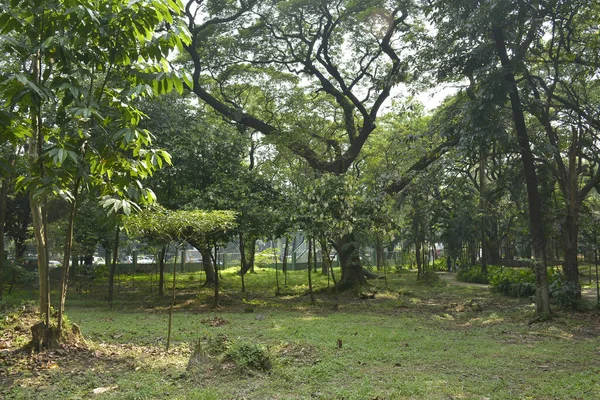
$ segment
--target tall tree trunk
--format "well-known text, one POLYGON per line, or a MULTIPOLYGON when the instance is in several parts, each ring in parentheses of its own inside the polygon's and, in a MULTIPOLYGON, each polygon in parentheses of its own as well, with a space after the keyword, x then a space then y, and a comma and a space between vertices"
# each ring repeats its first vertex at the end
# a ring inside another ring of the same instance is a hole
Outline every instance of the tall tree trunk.
POLYGON ((329 254, 329 248, 327 244, 327 240, 323 238, 323 239, 320 240, 321 252, 322 269, 321 270, 322 275, 327 275, 327 277, 329 273, 329 269, 331 268, 331 260, 329 254))
POLYGON ((376 265, 377 270, 379 271, 382 269, 384 261, 383 241, 381 235, 382 234, 378 232, 376 235, 375 249, 376 265))
POLYGON ((578 175, 577 155, 579 151, 579 137, 577 128, 572 128, 571 143, 568 154, 569 164, 566 176, 566 181, 564 185, 564 193, 566 209, 566 218, 563 226, 564 256, 563 271, 565 275, 565 281, 577 288, 578 297, 580 297, 579 270, 577 257, 578 251, 579 219, 580 206, 581 202, 580 195, 578 175))
POLYGON ((340 263, 342 275, 339 284, 340 290, 343 290, 363 285, 366 281, 359 254, 359 246, 355 238, 354 234, 347 234, 337 238, 335 245, 338 255, 340 263))
POLYGON ((211 251, 210 247, 207 243, 206 245, 200 245, 200 249, 202 256, 203 269, 205 273, 206 277, 206 282, 205 280, 204 286, 213 286, 215 283, 215 269, 212 262, 211 255, 211 251))
POLYGON ((69 269, 71 256, 71 252, 73 240, 74 225, 77 208, 78 195, 79 193, 80 179, 77 178, 74 186, 72 203, 68 219, 68 225, 65 240, 62 277, 60 299, 58 314, 57 331, 57 337, 59 341, 62 340, 63 319, 68 285, 69 269))
POLYGON ((163 245, 160 250, 159 253, 159 257, 158 264, 159 270, 158 291, 158 295, 160 298, 164 298, 164 275, 166 264, 165 259, 167 247, 167 245, 163 245))
POLYGON ((487 256, 486 223, 485 191, 485 178, 486 158, 484 154, 482 148, 480 160, 479 177, 479 203, 481 216, 480 221, 481 249, 481 272, 485 274, 487 271, 487 256))
POLYGON ((113 301, 114 295, 114 280, 118 258, 119 236, 119 223, 117 222, 116 226, 115 239, 114 244, 112 261, 110 266, 109 275, 108 302, 110 307, 112 308, 113 301))
POLYGON ((245 275, 248 271, 252 271, 254 267, 254 263, 256 243, 256 239, 246 240, 241 232, 239 235, 239 241, 241 264, 241 275, 245 275))
POLYGON ((284 275, 284 286, 287 286, 287 278, 288 274, 287 259, 289 251, 289 237, 287 234, 285 237, 285 241, 284 252, 282 262, 282 271, 284 275))
POLYGON ((2 179, 0 183, 1 187, 0 188, 0 300, 3 296, 4 285, 4 281, 3 274, 5 270, 5 264, 7 261, 7 256, 5 249, 5 237, 6 215, 6 211, 8 192, 8 184, 9 180, 7 177, 2 179))
MULTIPOLYGON (((215 282, 214 287, 214 297, 213 308, 218 308, 220 307, 219 300, 219 277, 218 264, 216 258, 216 254, 218 250, 217 246, 215 246, 215 251, 214 249, 215 256, 211 251, 210 254, 214 267, 215 282)), ((242 276, 242 283, 243 281, 243 274, 242 276)))
POLYGON ((172 329, 172 317, 175 300, 176 296, 175 297, 176 287, 176 279, 177 259, 177 255, 179 250, 176 246, 174 261, 173 262, 173 276, 172 291, 171 302, 169 310, 168 329, 168 333, 166 345, 166 351, 168 351, 170 346, 170 342, 172 329))
POLYGON ((542 317, 550 314, 550 307, 546 264, 545 239, 541 209, 541 200, 539 192, 537 175, 529 139, 519 92, 513 72, 513 66, 508 56, 503 30, 496 26, 492 26, 492 35, 496 46, 496 50, 503 68, 504 80, 508 89, 512 113, 524 171, 528 196, 530 224, 534 257, 538 259, 535 263, 536 279, 536 313, 542 317))
POLYGON ((316 303, 315 300, 313 291, 312 280, 311 272, 312 270, 312 266, 311 264, 313 260, 312 253, 312 239, 308 239, 308 257, 307 261, 308 281, 309 291, 311 304, 313 305, 316 303))
POLYGON ((417 279, 421 279, 424 275, 421 252, 421 243, 418 239, 415 243, 415 253, 417 268, 417 279))

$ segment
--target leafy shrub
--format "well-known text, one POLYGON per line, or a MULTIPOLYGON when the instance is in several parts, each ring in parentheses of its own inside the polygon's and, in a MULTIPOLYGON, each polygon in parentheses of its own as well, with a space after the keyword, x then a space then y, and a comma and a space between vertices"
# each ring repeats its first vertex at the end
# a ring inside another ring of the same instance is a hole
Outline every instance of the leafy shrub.
POLYGON ((423 274, 422 278, 419 282, 428 286, 439 285, 443 283, 441 279, 437 273, 435 271, 431 270, 425 270, 423 274))
POLYGON ((267 350, 264 346, 257 344, 241 343, 231 346, 224 354, 224 360, 233 362, 239 367, 243 369, 247 369, 263 371, 267 371, 271 369, 272 365, 269 352, 267 350))
POLYGON ((489 284, 489 275, 491 268, 489 269, 487 273, 483 273, 478 265, 469 269, 460 269, 456 275, 456 279, 459 281, 472 283, 489 284))
POLYGON ((549 275, 549 293, 556 301, 561 306, 567 308, 576 308, 579 302, 579 294, 581 290, 581 286, 577 283, 569 282, 565 282, 563 277, 559 272, 554 272, 549 275))
POLYGON ((501 271, 496 271, 489 274, 489 283, 492 291, 504 294, 505 295, 515 297, 527 297, 535 294, 535 275, 533 270, 528 268, 518 269, 506 268, 501 271))

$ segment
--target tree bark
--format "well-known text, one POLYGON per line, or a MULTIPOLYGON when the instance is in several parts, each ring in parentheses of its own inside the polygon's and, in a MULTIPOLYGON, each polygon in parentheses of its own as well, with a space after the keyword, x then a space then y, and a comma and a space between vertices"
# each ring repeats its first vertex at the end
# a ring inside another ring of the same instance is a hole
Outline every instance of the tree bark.
POLYGON ((289 236, 286 235, 285 240, 284 252, 282 262, 282 271, 284 275, 284 285, 287 286, 287 280, 288 272, 287 263, 287 259, 289 251, 289 236))
POLYGON ((0 193, 0 300, 3 296, 4 282, 3 275, 5 268, 5 264, 7 259, 6 255, 5 246, 5 239, 6 213, 6 209, 8 193, 8 178, 3 178, 1 182, 0 193))
POLYGON ((530 225, 534 255, 538 259, 535 263, 536 279, 536 313, 540 316, 546 316, 550 314, 550 307, 546 263, 545 240, 541 210, 541 200, 538 187, 538 180, 526 125, 521 101, 513 70, 513 66, 508 56, 503 30, 496 26, 492 26, 492 34, 503 70, 504 80, 508 88, 509 95, 515 128, 525 175, 528 198, 530 225))
POLYGON ((486 223, 486 218, 485 195, 484 191, 485 189, 485 178, 486 158, 482 150, 481 152, 479 174, 479 196, 480 194, 479 203, 481 216, 480 223, 481 247, 481 272, 485 274, 487 271, 487 256, 486 223))
POLYGON ((249 271, 253 272, 254 264, 255 253, 256 243, 256 239, 245 240, 241 232, 239 236, 239 241, 241 264, 241 275, 245 275, 249 271))
POLYGON ((159 258, 158 262, 159 272, 158 291, 158 295, 160 298, 164 298, 164 275, 166 264, 165 259, 167 247, 166 245, 163 245, 159 253, 159 258))
POLYGON ((203 286, 211 286, 215 285, 216 280, 215 275, 215 269, 212 263, 211 254, 211 250, 208 244, 200 246, 200 251, 202 255, 203 270, 204 270, 206 276, 206 280, 203 286))
POLYGON ((57 336, 59 341, 62 341, 63 323, 63 318, 65 307, 66 298, 68 286, 69 269, 70 263, 73 240, 74 225, 77 208, 77 204, 80 181, 77 177, 73 192, 73 198, 69 215, 68 224, 65 240, 62 277, 60 299, 58 314, 57 331, 57 336))
POLYGON ((335 245, 338 255, 340 263, 342 275, 339 284, 339 289, 343 290, 364 285, 366 281, 359 254, 359 247, 353 234, 347 234, 338 238, 335 245))
POLYGON ((321 271, 322 275, 324 275, 328 276, 329 272, 329 270, 331 267, 331 260, 329 254, 329 248, 327 245, 327 240, 323 239, 320 240, 321 252, 322 267, 321 271))
POLYGON ((313 254, 312 239, 308 239, 308 257, 307 262, 308 282, 310 298, 310 301, 313 306, 316 302, 315 301, 313 290, 312 281, 311 271, 312 271, 313 254))
POLYGON ((117 221, 116 229, 114 246, 113 251, 113 256, 112 261, 110 267, 109 275, 108 302, 110 307, 112 308, 113 299, 114 295, 114 278, 116 270, 116 267, 118 260, 119 232, 119 225, 117 221))

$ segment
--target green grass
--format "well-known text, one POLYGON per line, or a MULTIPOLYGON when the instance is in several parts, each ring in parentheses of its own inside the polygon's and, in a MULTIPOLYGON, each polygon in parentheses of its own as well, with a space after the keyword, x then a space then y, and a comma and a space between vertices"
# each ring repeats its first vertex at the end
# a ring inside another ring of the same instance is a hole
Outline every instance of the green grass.
POLYGON ((343 295, 339 312, 332 311, 333 292, 325 290, 327 279, 316 275, 317 305, 311 306, 305 292, 305 271, 291 274, 284 296, 275 296, 273 271, 259 271, 245 279, 249 293, 245 297, 235 291, 240 283, 236 275, 224 273, 223 308, 216 310, 210 308, 211 288, 200 289, 198 276, 182 274, 177 283, 177 308, 173 318, 173 346, 169 353, 164 352, 167 330, 169 299, 158 301, 150 291, 149 278, 136 277, 137 290, 123 283, 113 310, 107 308, 98 291, 72 295, 68 307, 69 320, 80 325, 91 349, 57 361, 58 368, 40 371, 21 370, 3 379, 0 397, 57 399, 96 397, 106 399, 440 399, 456 398, 475 399, 557 399, 594 398, 600 391, 600 344, 597 335, 600 324, 597 314, 558 314, 554 320, 529 327, 526 322, 534 313, 528 300, 503 298, 480 288, 416 284, 414 273, 390 274, 386 290, 383 280, 375 282, 376 299, 362 300, 348 294, 343 295), (266 347, 272 356, 273 367, 269 373, 232 369, 220 364, 208 364, 199 369, 187 370, 191 346, 201 338, 225 333, 234 343, 255 343, 266 347), (464 306, 470 299, 481 303, 483 312, 475 312, 464 306), (228 324, 212 327, 206 322, 215 315, 223 318, 228 324), (114 388, 101 395, 91 395, 97 387, 114 388))

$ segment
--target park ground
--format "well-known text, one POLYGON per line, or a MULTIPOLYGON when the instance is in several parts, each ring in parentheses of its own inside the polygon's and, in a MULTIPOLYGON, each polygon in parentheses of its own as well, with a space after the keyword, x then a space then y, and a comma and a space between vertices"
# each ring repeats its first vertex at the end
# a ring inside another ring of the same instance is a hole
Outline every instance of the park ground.
POLYGON ((85 338, 62 349, 34 353, 25 348, 36 311, 32 302, 22 301, 33 292, 21 291, 4 300, 0 324, 0 398, 15 399, 472 399, 600 399, 600 317, 592 302, 585 302, 582 311, 567 311, 556 308, 552 320, 528 325, 535 312, 530 299, 501 297, 482 285, 455 285, 451 276, 433 277, 426 282, 417 282, 415 272, 388 273, 387 280, 375 280, 363 297, 348 293, 340 294, 338 310, 334 310, 335 294, 325 277, 315 274, 316 304, 306 294, 305 271, 293 272, 277 297, 273 270, 260 270, 246 278, 247 295, 239 294, 239 279, 233 271, 223 273, 223 290, 220 309, 212 309, 212 288, 202 288, 199 274, 179 274, 170 349, 166 351, 169 298, 157 299, 153 277, 125 277, 120 281, 117 299, 111 310, 102 298, 102 284, 72 292, 66 309, 70 321, 79 326, 85 338), (251 363, 263 355, 268 358, 268 365, 251 363))

